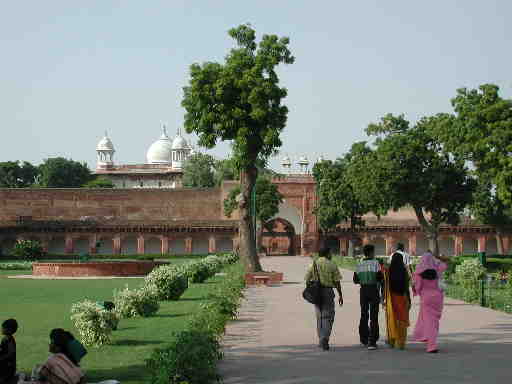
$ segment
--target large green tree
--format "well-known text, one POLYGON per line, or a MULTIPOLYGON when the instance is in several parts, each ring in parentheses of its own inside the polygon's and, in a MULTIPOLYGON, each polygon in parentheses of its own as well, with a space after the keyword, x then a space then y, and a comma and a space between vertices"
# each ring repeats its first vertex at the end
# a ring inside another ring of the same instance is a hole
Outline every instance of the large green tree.
POLYGON ((85 188, 114 188, 115 186, 111 180, 105 177, 99 176, 89 181, 82 186, 85 188))
MULTIPOLYGON (((274 229, 267 225, 270 219, 276 215, 279 211, 279 204, 283 202, 283 196, 278 190, 277 185, 273 184, 270 178, 259 175, 255 185, 255 203, 257 226, 259 228, 256 242, 258 246, 258 251, 262 246, 262 235, 264 228, 271 232, 274 229)), ((241 189, 239 185, 238 187, 232 189, 224 201, 224 212, 229 218, 235 210, 239 208, 238 198, 240 195, 241 189)))
POLYGON ((476 89, 458 89, 456 97, 451 100, 456 116, 453 125, 438 125, 434 131, 436 135, 443 143, 446 149, 458 155, 471 162, 475 169, 475 173, 482 179, 484 184, 489 182, 495 186, 497 196, 504 205, 512 208, 512 100, 499 97, 499 87, 492 84, 485 84, 476 89))
POLYGON ((39 167, 40 176, 39 179, 39 186, 47 188, 76 188, 80 187, 93 179, 91 172, 86 163, 81 163, 68 159, 58 157, 46 159, 39 167))
POLYGON ((241 189, 239 206, 241 217, 239 229, 240 241, 240 253, 248 271, 261 271, 261 266, 256 251, 250 207, 250 196, 258 175, 257 160, 265 162, 282 145, 280 134, 286 125, 288 110, 282 103, 287 94, 287 90, 279 85, 279 78, 275 70, 281 63, 290 64, 295 61, 288 47, 289 39, 285 37, 281 38, 275 35, 264 35, 257 44, 255 30, 248 25, 242 25, 229 31, 229 35, 238 43, 227 55, 224 63, 209 62, 191 65, 189 85, 185 87, 182 105, 185 109, 185 128, 188 133, 195 132, 199 138, 199 145, 209 148, 214 147, 218 141, 231 141, 233 150, 233 158, 241 172, 241 189))
POLYGON ((429 241, 429 245, 434 254, 439 254, 438 237, 441 224, 445 223, 456 225, 460 219, 459 214, 470 204, 475 185, 463 160, 444 151, 441 143, 429 133, 440 125, 452 124, 453 120, 450 116, 441 114, 423 118, 413 126, 402 116, 395 116, 388 114, 378 123, 369 125, 366 130, 367 134, 376 137, 374 150, 354 158, 348 173, 355 192, 359 199, 371 206, 375 206, 382 210, 389 209, 397 209, 408 206, 412 207, 421 226, 429 241))
POLYGON ((10 161, 5 162, 0 162, 0 187, 5 188, 24 188, 32 186, 35 183, 38 173, 37 167, 28 162, 10 161))
POLYGON ((183 187, 210 188, 215 186, 215 177, 214 172, 215 160, 211 155, 200 153, 195 153, 188 158, 185 163, 183 169, 183 187))
POLYGON ((236 167, 235 161, 231 158, 226 159, 217 160, 214 165, 214 171, 215 185, 220 186, 224 180, 239 180, 239 171, 236 167))
MULTIPOLYGON (((365 213, 369 212, 369 208, 358 199, 347 175, 347 172, 352 156, 351 152, 342 157, 334 161, 326 160, 316 163, 312 170, 316 181, 318 201, 315 211, 320 227, 324 231, 334 229, 343 221, 349 222, 353 235, 356 229, 364 224, 362 217, 365 213)), ((354 240, 353 236, 349 240, 349 256, 353 256, 354 246, 354 240)))

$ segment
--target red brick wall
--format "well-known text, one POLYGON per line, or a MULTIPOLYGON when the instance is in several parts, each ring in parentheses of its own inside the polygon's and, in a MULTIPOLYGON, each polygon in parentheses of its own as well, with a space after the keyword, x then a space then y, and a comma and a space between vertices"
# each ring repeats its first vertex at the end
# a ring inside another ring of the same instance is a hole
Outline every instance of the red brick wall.
POLYGON ((31 216, 35 220, 78 220, 88 217, 100 221, 122 222, 131 221, 152 222, 176 220, 186 220, 197 221, 218 220, 222 219, 221 202, 221 189, 180 189, 176 190, 142 189, 125 190, 107 189, 0 189, 0 221, 14 221, 20 216, 31 216))

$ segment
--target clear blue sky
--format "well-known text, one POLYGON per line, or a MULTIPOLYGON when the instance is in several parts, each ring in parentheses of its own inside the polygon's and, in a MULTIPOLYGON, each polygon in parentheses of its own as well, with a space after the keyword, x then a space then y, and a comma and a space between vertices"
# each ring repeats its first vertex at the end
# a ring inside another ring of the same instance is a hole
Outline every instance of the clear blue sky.
MULTIPOLYGON (((95 145, 107 129, 117 149, 115 160, 119 163, 143 163, 147 148, 160 134, 160 123, 166 121, 172 134, 182 124, 184 111, 181 107, 182 88, 187 82, 189 65, 194 62, 221 61, 232 44, 226 30, 249 21, 258 32, 289 36, 296 63, 280 70, 282 82, 290 91, 286 103, 290 110, 282 151, 294 155, 306 154, 312 159, 323 153, 329 159, 345 153, 354 141, 364 139, 364 127, 389 112, 403 113, 413 121, 423 115, 451 111, 450 100, 458 87, 473 87, 489 82, 499 84, 502 96, 512 97, 512 39, 512 1, 482 0, 381 1, 376 0, 340 1, 274 0, 234 1, 120 1, 19 0, 2 2, 0 6, 0 116, 1 142, 0 161, 23 160, 39 163, 45 158, 59 156, 87 162, 94 169, 96 160, 95 145)), ((226 156, 229 146, 223 144, 211 152, 218 157, 226 156)))

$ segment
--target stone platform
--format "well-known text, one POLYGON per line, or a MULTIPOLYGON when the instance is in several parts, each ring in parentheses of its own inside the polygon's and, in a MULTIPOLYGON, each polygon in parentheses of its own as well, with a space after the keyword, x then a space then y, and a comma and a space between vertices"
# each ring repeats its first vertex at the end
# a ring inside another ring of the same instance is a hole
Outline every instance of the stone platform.
POLYGON ((150 273, 155 267, 166 264, 162 262, 144 261, 124 261, 110 262, 63 262, 41 263, 33 263, 32 268, 32 275, 46 277, 109 277, 114 276, 121 277, 144 276, 150 273))

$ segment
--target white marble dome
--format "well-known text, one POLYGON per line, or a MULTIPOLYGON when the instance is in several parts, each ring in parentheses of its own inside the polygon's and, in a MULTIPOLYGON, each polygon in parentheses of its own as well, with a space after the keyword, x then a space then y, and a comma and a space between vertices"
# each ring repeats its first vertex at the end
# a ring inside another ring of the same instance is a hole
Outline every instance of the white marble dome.
POLYGON ((96 149, 98 151, 114 151, 114 147, 112 141, 108 137, 106 133, 105 135, 98 143, 96 149))
POLYGON ((175 150, 189 149, 189 147, 187 141, 182 137, 180 133, 178 133, 174 139, 172 143, 172 149, 175 150))
POLYGON ((164 128, 164 130, 160 138, 151 145, 148 150, 146 156, 148 164, 171 164, 171 160, 172 144, 164 128))

